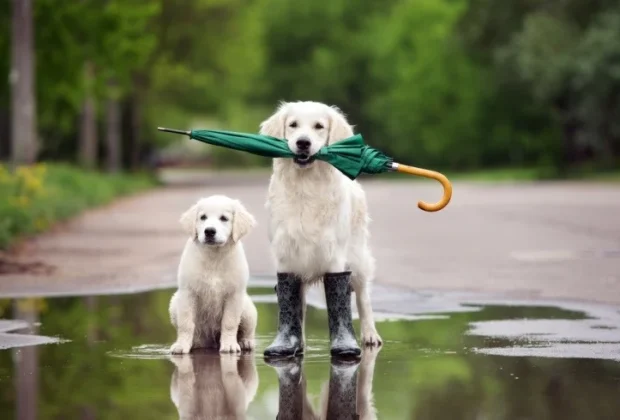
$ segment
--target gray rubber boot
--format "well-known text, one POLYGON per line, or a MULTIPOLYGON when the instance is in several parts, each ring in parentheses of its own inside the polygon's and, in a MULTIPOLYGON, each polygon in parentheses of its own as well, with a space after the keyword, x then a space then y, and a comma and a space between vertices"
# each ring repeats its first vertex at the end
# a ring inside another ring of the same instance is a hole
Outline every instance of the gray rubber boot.
POLYGON ((351 304, 351 290, 350 279, 351 271, 338 273, 327 273, 324 277, 324 285, 326 300, 331 347, 330 352, 332 356, 361 356, 361 350, 357 343, 352 321, 351 304))
POLYGON ((349 362, 342 362, 346 359, 334 359, 340 361, 336 362, 332 362, 330 370, 329 390, 326 420, 335 420, 358 419, 357 409, 356 405, 357 399, 357 380, 359 361, 355 360, 353 363, 349 362))
POLYGON ((279 390, 279 408, 276 416, 276 420, 300 420, 306 418, 304 415, 305 391, 305 379, 303 374, 301 357, 293 357, 295 358, 279 359, 273 362, 268 362, 276 371, 278 376, 279 390))
POLYGON ((302 308, 301 281, 299 277, 293 274, 287 273, 277 273, 278 282, 276 288, 279 310, 278 333, 272 344, 265 349, 264 354, 266 357, 289 356, 298 355, 303 353, 302 333, 302 308))

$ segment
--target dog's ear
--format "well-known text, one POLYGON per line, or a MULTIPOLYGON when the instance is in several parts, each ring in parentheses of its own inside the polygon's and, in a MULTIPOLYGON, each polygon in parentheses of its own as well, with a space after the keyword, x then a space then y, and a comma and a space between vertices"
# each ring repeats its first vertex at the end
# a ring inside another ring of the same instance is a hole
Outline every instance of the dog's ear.
POLYGON ((196 237, 196 222, 198 205, 194 204, 187 210, 181 215, 180 222, 183 229, 189 236, 196 237))
POLYGON ((253 215, 249 213, 240 201, 236 200, 232 226, 232 238, 233 242, 237 242, 244 236, 256 225, 256 221, 253 215))
POLYGON ((278 107, 272 116, 267 119, 260 124, 260 134, 275 137, 281 139, 285 138, 285 131, 286 107, 286 102, 282 102, 278 107))
POLYGON ((354 135, 353 128, 348 122, 345 116, 340 109, 331 105, 329 115, 330 113, 330 121, 329 134, 327 143, 332 144, 340 140, 350 137, 354 135))

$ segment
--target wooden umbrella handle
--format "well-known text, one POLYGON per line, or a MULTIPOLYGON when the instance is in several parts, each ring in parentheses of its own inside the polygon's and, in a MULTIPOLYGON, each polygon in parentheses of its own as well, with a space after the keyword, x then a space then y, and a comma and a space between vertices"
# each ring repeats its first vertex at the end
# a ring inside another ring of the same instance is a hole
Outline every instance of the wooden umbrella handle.
POLYGON ((433 179, 439 181, 442 185, 444 190, 442 199, 438 203, 430 204, 420 200, 418 203, 418 207, 423 210, 429 212, 435 212, 440 210, 447 206, 451 199, 452 193, 452 185, 446 176, 438 172, 410 166, 394 163, 392 166, 395 171, 433 179))

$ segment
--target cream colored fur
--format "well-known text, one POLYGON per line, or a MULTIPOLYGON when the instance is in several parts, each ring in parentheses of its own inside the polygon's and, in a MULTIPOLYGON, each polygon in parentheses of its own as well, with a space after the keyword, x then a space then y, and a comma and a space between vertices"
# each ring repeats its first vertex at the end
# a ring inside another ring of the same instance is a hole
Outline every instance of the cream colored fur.
POLYGON ((239 357, 232 354, 224 354, 217 356, 206 354, 193 355, 172 356, 171 360, 176 366, 172 375, 170 391, 171 398, 178 411, 180 419, 245 419, 249 405, 255 397, 259 383, 259 379, 253 355, 239 357))
MULTIPOLYGON (((352 282, 361 323, 361 337, 364 344, 370 345, 381 344, 381 339, 376 330, 369 293, 369 288, 375 274, 375 261, 370 250, 368 225, 370 221, 364 191, 358 182, 350 180, 332 166, 324 162, 315 161, 303 167, 291 159, 274 159, 266 206, 269 212, 269 232, 272 252, 278 272, 292 272, 302 277, 305 289, 307 285, 321 280, 325 273, 352 270, 352 282)), ((324 145, 334 143, 353 135, 353 129, 339 109, 317 102, 282 103, 273 115, 260 125, 261 134, 286 139, 291 150, 297 154, 296 141, 301 138, 308 139, 311 143, 310 154, 314 154, 324 145)))
POLYGON ((178 270, 178 289, 171 298, 170 307, 171 322, 177 331, 177 339, 171 348, 171 353, 188 353, 193 348, 219 347, 220 352, 237 352, 254 349, 254 337, 257 320, 257 311, 247 292, 249 269, 241 240, 255 226, 255 219, 239 201, 220 195, 215 195, 200 200, 184 213, 181 218, 181 224, 189 236, 182 254, 178 270), (206 229, 215 229, 215 234, 210 240, 205 234, 206 229))

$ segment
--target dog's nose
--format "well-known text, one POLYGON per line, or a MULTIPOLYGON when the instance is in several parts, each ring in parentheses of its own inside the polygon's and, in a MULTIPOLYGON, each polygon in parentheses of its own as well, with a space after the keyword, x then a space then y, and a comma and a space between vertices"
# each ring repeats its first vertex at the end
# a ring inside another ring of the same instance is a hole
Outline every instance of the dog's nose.
POLYGON ((311 143, 309 139, 305 137, 300 137, 296 142, 297 148, 300 150, 308 150, 310 147, 311 143))
POLYGON ((211 238, 215 236, 216 232, 217 231, 213 228, 208 228, 203 232, 205 232, 205 236, 211 238))

